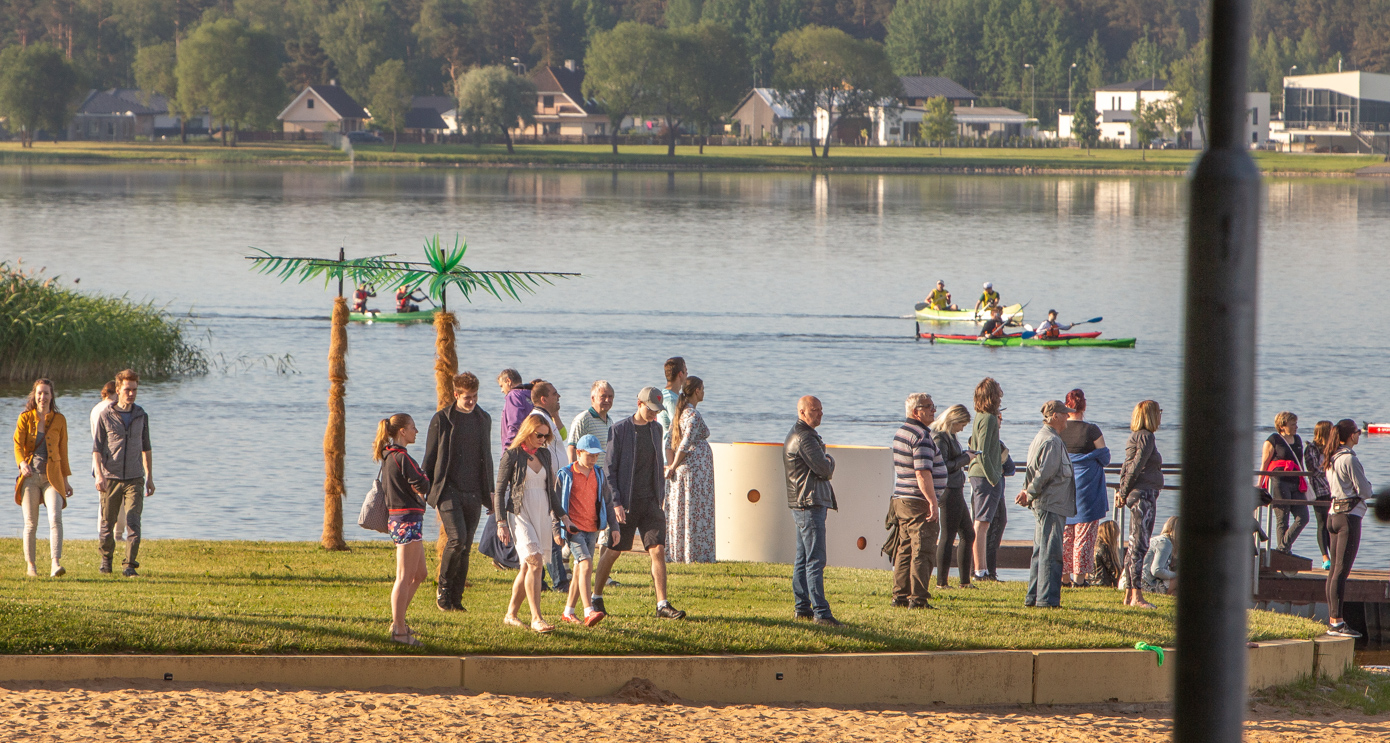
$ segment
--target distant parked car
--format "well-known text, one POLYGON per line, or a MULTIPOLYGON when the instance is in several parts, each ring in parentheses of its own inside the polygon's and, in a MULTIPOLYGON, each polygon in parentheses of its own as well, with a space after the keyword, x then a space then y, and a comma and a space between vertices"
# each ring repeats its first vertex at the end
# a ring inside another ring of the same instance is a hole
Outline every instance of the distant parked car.
POLYGON ((1179 145, 1176 141, 1170 140, 1161 140, 1160 147, 1162 149, 1178 149, 1179 145))
POLYGON ((383 138, 374 133, 367 131, 354 131, 347 134, 347 137, 350 142, 356 144, 380 144, 386 142, 383 138))

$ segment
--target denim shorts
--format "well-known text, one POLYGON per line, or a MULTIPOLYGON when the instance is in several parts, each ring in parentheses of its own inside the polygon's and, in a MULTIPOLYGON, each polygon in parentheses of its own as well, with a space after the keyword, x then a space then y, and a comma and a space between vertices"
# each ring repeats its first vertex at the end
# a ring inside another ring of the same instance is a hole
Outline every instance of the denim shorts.
POLYGON ((393 543, 400 545, 423 541, 423 526, 424 514, 420 511, 407 511, 389 513, 388 524, 388 531, 393 543))
POLYGON ((567 532, 567 542, 573 557, 576 563, 587 560, 592 561, 597 544, 598 532, 584 532, 567 532))

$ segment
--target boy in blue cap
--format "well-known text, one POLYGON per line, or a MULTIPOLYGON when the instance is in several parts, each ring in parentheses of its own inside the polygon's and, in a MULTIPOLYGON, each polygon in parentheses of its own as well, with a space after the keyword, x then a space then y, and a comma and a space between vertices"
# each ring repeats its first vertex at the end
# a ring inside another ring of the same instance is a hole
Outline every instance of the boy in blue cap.
POLYGON ((555 526, 557 542, 563 537, 567 542, 574 560, 575 568, 562 618, 564 622, 594 627, 607 615, 593 607, 591 596, 593 573, 593 558, 597 547, 599 535, 616 522, 612 516, 612 497, 603 470, 595 465, 604 451, 597 437, 587 433, 575 443, 575 461, 560 470, 557 476, 557 490, 564 510, 569 516, 574 529, 568 529, 556 522, 555 526), (582 621, 575 614, 576 604, 582 599, 585 611, 582 621))

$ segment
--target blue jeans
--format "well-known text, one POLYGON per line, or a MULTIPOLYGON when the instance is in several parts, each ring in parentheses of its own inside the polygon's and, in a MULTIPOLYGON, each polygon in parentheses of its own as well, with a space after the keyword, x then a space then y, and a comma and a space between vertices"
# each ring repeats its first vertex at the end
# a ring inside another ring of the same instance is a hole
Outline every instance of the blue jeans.
POLYGON ((1066 516, 1034 508, 1036 519, 1033 548, 1030 562, 1029 581, 1024 602, 1025 606, 1060 606, 1060 595, 1063 561, 1063 535, 1066 516))
POLYGON ((826 534, 825 530, 827 507, 820 506, 801 509, 791 509, 798 532, 797 547, 792 579, 796 613, 802 615, 813 615, 817 618, 832 618, 831 610, 824 593, 823 576, 826 560, 826 534))
POLYGON ((550 538, 551 544, 551 552, 548 570, 553 588, 557 591, 564 591, 568 590, 570 579, 566 566, 561 545, 554 544, 554 540, 550 538))

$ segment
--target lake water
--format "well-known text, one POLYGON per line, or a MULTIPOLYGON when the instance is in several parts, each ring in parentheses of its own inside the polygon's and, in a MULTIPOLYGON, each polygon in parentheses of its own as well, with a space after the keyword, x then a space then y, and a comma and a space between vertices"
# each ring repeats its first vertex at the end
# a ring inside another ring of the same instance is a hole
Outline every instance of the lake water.
MULTIPOLYGON (((1134 402, 1156 398, 1166 411, 1159 443, 1167 461, 1178 460, 1186 188, 1180 178, 646 173, 417 169, 66 167, 0 167, 0 257, 80 281, 81 289, 129 296, 195 315, 196 334, 220 363, 209 376, 142 385, 139 402, 151 413, 158 493, 145 509, 149 538, 315 540, 321 524, 329 291, 319 284, 287 285, 249 270, 250 246, 288 255, 418 255, 427 236, 465 237, 472 268, 572 271, 584 274, 513 302, 449 299, 460 311, 459 364, 484 378, 482 405, 499 420, 502 398, 491 381, 504 366, 557 384, 566 421, 586 406, 590 382, 606 377, 618 390, 617 414, 629 414, 640 386, 661 384, 663 359, 682 354, 708 387, 703 410, 715 441, 782 440, 794 419, 796 398, 813 393, 825 401, 824 437, 829 443, 887 445, 909 391, 931 392, 940 407, 967 401, 981 376, 994 376, 1005 389, 1004 442, 1021 457, 1036 430, 1040 403, 1081 386, 1118 460, 1134 402), (995 349, 914 342, 907 314, 940 277, 961 304, 972 304, 982 281, 992 280, 1007 302, 1026 301, 1030 323, 1055 306, 1067 321, 1102 315, 1105 336, 1139 338, 1136 349, 995 349), (288 354, 299 374, 278 374, 267 359, 288 354)), ((1390 284, 1390 180, 1306 179, 1269 181, 1263 221, 1257 435, 1262 441, 1280 410, 1296 411, 1306 437, 1317 419, 1390 420, 1386 286, 1390 284)), ((350 522, 375 470, 367 453, 377 419, 402 410, 424 424, 433 408, 432 327, 379 325, 349 327, 348 444, 348 538, 367 536, 350 522)), ((94 538, 96 505, 90 480, 79 475, 66 529, 69 538, 94 538)), ((1390 481, 1390 437, 1369 437, 1358 449, 1374 484, 1390 481)), ((1388 567, 1390 528, 1368 522, 1358 567, 1388 567)), ((95 390, 62 388, 58 402, 77 432, 96 398, 95 390)), ((15 418, 24 389, 0 392, 0 419, 15 418)), ((0 535, 20 534, 19 508, 0 509, 0 535)), ((1030 538, 1031 519, 1014 507, 1009 538, 1030 538)), ((1299 539, 1300 553, 1314 554, 1312 530, 1299 539)), ((1176 495, 1161 498, 1160 518, 1175 510, 1176 495)))

